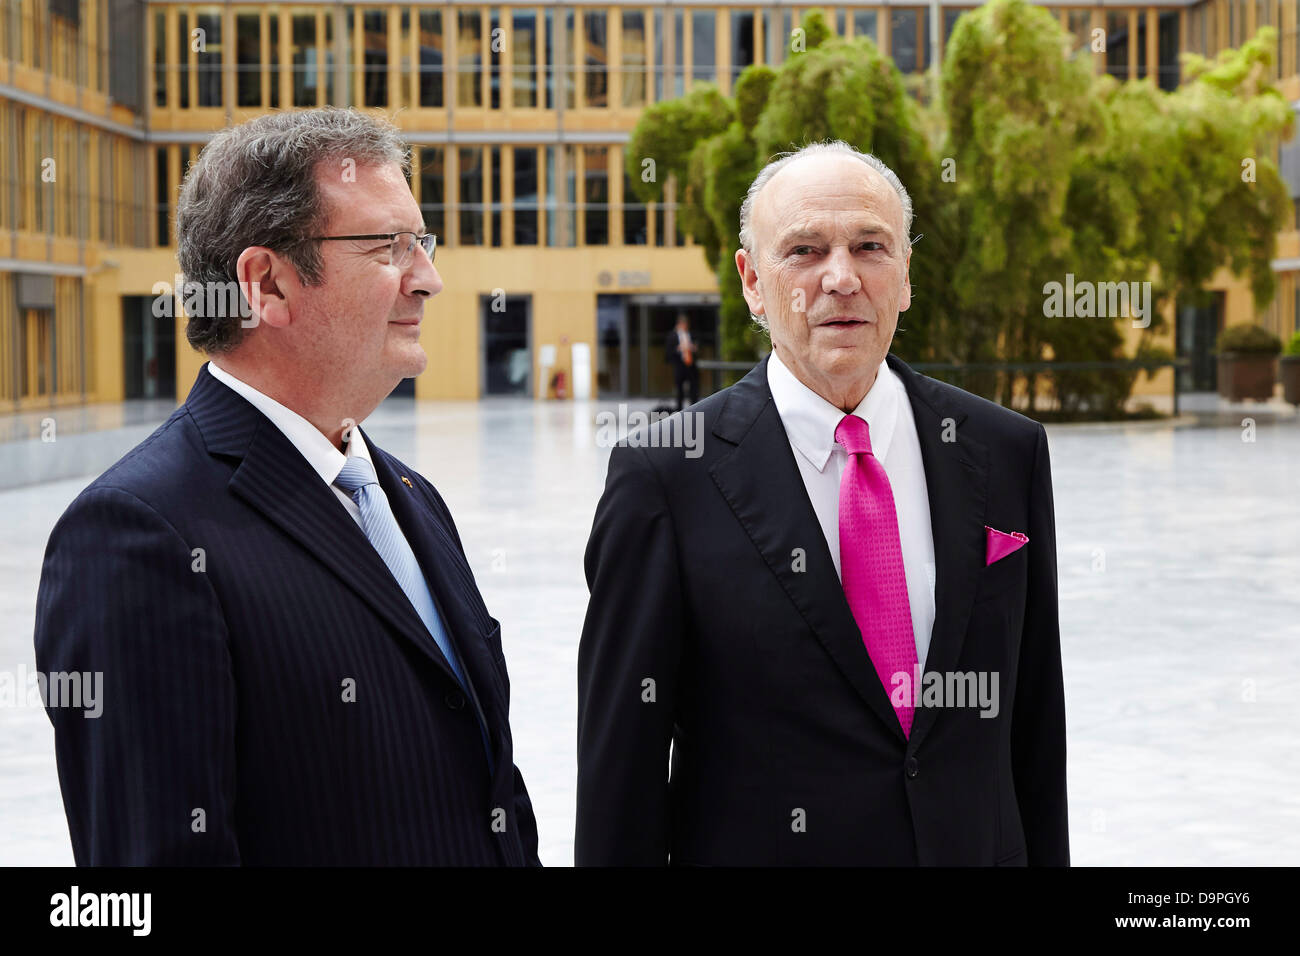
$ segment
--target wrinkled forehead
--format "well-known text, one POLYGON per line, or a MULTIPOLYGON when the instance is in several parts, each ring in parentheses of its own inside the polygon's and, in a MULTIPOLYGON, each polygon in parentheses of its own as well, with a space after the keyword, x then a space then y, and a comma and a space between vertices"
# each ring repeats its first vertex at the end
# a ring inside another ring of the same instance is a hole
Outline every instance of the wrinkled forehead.
POLYGON ((801 159, 781 169, 760 192, 755 200, 754 231, 760 245, 795 227, 803 231, 852 232, 872 231, 887 232, 899 239, 903 232, 903 213, 901 199, 881 174, 856 158, 845 156, 815 156, 801 159))

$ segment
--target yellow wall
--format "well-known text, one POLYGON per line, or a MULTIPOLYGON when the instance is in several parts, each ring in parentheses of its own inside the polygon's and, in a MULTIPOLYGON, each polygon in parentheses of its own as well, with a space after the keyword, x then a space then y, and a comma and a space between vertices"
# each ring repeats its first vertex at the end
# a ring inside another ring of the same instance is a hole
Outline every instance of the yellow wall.
POLYGON ((571 382, 571 345, 584 341, 592 349, 591 394, 595 396, 596 295, 647 292, 716 293, 716 283, 699 248, 623 247, 568 248, 520 247, 513 250, 449 249, 438 253, 438 265, 445 289, 425 306, 422 339, 430 364, 417 381, 417 398, 470 399, 480 397, 480 297, 501 289, 508 295, 532 295, 532 340, 535 384, 540 373, 536 365, 543 345, 557 345, 557 365, 571 382), (654 287, 618 287, 619 272, 649 271, 654 287), (599 285, 601 272, 611 275, 610 286, 599 285))
MULTIPOLYGON (((423 399, 476 399, 481 396, 480 367, 481 298, 503 290, 506 296, 531 295, 533 361, 537 363, 543 344, 557 345, 557 366, 571 380, 571 345, 584 341, 592 349, 591 394, 595 396, 596 296, 603 293, 633 294, 650 291, 649 287, 618 287, 619 271, 650 271, 656 292, 714 293, 717 287, 700 251, 696 248, 596 247, 558 249, 528 247, 509 250, 453 249, 438 252, 438 265, 445 289, 425 305, 421 340, 429 359, 427 369, 416 381, 416 396, 423 399), (609 286, 599 285, 601 272, 608 272, 613 280, 609 286)), ((169 249, 120 255, 121 268, 96 282, 97 315, 120 316, 119 295, 149 295, 155 281, 171 282, 177 264, 169 249)), ((122 396, 121 322, 100 323, 109 338, 98 357, 102 401, 122 396)), ((204 359, 185 342, 183 317, 177 319, 177 399, 182 402, 204 359)), ((534 383, 541 372, 534 364, 534 383)))

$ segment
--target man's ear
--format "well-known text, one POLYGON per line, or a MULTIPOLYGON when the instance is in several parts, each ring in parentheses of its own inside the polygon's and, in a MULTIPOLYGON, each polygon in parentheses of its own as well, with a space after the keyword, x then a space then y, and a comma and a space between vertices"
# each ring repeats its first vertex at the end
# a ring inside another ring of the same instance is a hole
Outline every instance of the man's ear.
POLYGON ((286 294, 297 280, 296 269, 274 251, 264 247, 247 247, 238 257, 236 269, 240 290, 251 311, 251 316, 243 321, 250 327, 263 323, 273 328, 285 328, 292 320, 286 294))
POLYGON ((899 302, 898 312, 906 311, 910 306, 911 298, 910 273, 910 260, 911 252, 909 247, 905 263, 903 282, 899 302))
POLYGON ((741 248, 735 252, 735 262, 742 281, 742 292, 752 315, 764 315, 764 308, 762 292, 752 254, 741 248))

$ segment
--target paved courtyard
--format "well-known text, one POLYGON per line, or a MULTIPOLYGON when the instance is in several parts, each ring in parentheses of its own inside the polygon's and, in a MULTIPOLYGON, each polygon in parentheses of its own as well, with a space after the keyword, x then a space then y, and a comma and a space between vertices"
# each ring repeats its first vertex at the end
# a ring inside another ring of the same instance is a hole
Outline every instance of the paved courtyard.
MULTIPOLYGON (((1049 427, 1055 484, 1062 638, 1066 688, 1072 857, 1077 865, 1300 864, 1300 420, 1282 418, 1246 434, 1241 427, 1177 427, 1169 423, 1049 427)), ((587 600, 581 560, 608 459, 594 417, 605 405, 516 402, 420 403, 393 401, 364 424, 377 443, 429 476, 450 505, 489 608, 500 621, 511 678, 516 755, 537 810, 544 864, 571 865, 575 794, 576 650, 587 600)), ((96 431, 83 415, 52 444, 15 436, 0 445, 0 475, 60 476, 0 492, 0 671, 16 676, 34 670, 32 639, 35 596, 45 541, 59 514, 96 473, 153 428, 128 415, 96 431), (57 468, 41 465, 45 454, 58 456, 57 468)), ((51 726, 40 708, 0 706, 0 865, 71 864, 72 857, 56 776, 51 726)))

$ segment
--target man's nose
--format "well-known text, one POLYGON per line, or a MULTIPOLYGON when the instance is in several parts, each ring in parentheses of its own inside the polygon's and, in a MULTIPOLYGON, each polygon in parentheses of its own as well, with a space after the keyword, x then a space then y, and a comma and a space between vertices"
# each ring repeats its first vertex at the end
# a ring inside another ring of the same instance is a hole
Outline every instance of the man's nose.
POLYGON ((822 291, 826 293, 852 294, 858 291, 861 285, 852 255, 846 246, 833 246, 827 259, 822 281, 822 291))
POLYGON ((443 282, 436 268, 423 248, 417 244, 412 253, 412 262, 408 267, 404 284, 406 294, 431 297, 443 290, 443 282))

